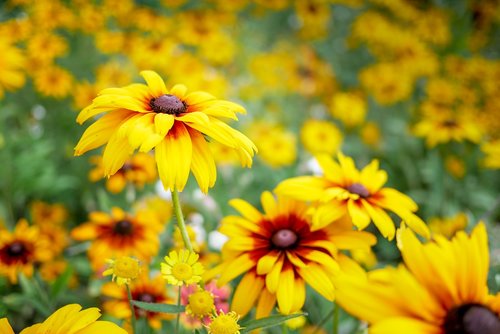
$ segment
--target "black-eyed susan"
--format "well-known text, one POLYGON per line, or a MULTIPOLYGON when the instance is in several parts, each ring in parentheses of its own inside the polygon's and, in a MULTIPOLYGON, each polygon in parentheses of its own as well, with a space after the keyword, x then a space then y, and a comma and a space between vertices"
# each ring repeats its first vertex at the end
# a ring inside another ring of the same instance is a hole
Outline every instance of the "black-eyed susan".
MULTIPOLYGON (((160 274, 150 275, 147 270, 143 270, 136 279, 132 280, 129 286, 132 299, 143 302, 154 303, 172 303, 172 300, 160 274)), ((111 282, 106 282, 101 289, 101 294, 104 299, 102 306, 104 311, 109 314, 120 319, 130 319, 132 314, 129 303, 127 290, 123 287, 111 282)), ((168 320, 174 317, 170 314, 146 311, 140 308, 134 307, 135 316, 138 318, 147 318, 149 325, 155 329, 160 329, 162 320, 168 320)))
POLYGON ((52 97, 57 99, 61 99, 67 96, 70 92, 72 88, 73 84, 73 77, 70 72, 63 68, 55 65, 46 66, 37 70, 33 72, 33 79, 35 88, 37 92, 44 96, 52 97))
POLYGON ((184 85, 176 85, 168 91, 160 75, 152 71, 140 72, 148 84, 134 84, 121 88, 104 89, 91 105, 82 110, 77 119, 80 124, 98 114, 106 113, 85 131, 75 149, 75 154, 80 155, 107 143, 103 156, 104 173, 109 176, 117 172, 125 163, 131 154, 137 149, 141 152, 147 152, 154 149, 156 161, 161 181, 166 189, 182 191, 186 183, 191 169, 202 191, 206 193, 215 183, 216 175, 215 163, 209 147, 207 138, 221 143, 234 149, 238 154, 242 165, 250 167, 256 147, 248 138, 238 131, 232 128, 220 119, 237 119, 236 113, 244 113, 245 109, 234 103, 218 99, 204 91, 189 93, 184 85))
POLYGON ((49 240, 41 236, 38 226, 29 226, 27 220, 22 219, 17 223, 13 233, 6 230, 0 230, 0 276, 4 276, 8 278, 11 283, 17 283, 19 274, 21 273, 29 277, 33 275, 35 265, 42 262, 50 260, 53 254, 49 240))
MULTIPOLYGON (((146 184, 155 182, 157 179, 157 175, 155 159, 152 155, 144 153, 139 153, 132 156, 117 172, 106 179, 106 189, 113 193, 119 193, 129 184, 130 184, 140 189, 146 184)), ((101 180, 104 176, 104 169, 101 156, 91 156, 91 161, 96 167, 89 172, 89 179, 94 182, 101 180)))
POLYGON ((34 224, 41 225, 60 225, 64 223, 68 218, 68 211, 65 206, 61 203, 55 203, 51 204, 38 200, 31 202, 30 209, 31 218, 34 224))
POLYGON ((232 311, 227 313, 227 314, 222 311, 219 314, 211 316, 211 323, 205 327, 207 328, 209 334, 240 334, 241 327, 238 322, 240 317, 236 312, 232 311))
POLYGON ((308 207, 305 203, 283 197, 275 197, 269 192, 264 192, 261 197, 264 214, 242 199, 234 199, 229 202, 242 216, 227 216, 222 220, 220 231, 229 237, 229 241, 225 243, 222 249, 223 260, 220 265, 208 271, 204 279, 220 274, 217 284, 221 285, 245 273, 234 294, 231 309, 244 317, 257 302, 256 318, 260 318, 269 314, 277 303, 281 313, 288 314, 299 311, 304 305, 306 294, 306 283, 328 300, 333 300, 335 295, 334 280, 340 269, 339 263, 345 260, 338 250, 343 249, 368 248, 377 241, 370 233, 352 230, 352 225, 347 219, 312 231, 311 222, 307 213, 308 207))
POLYGON ((119 285, 130 284, 132 280, 136 279, 140 275, 141 268, 140 264, 138 260, 134 258, 125 256, 114 259, 107 259, 106 262, 108 265, 110 267, 103 272, 103 276, 107 276, 111 275, 113 280, 119 285))
POLYGON ((423 245, 410 229, 404 229, 401 233, 402 254, 405 264, 395 268, 390 267, 369 272, 368 279, 346 276, 339 279, 338 302, 346 310, 359 318, 369 322, 369 334, 399 334, 404 327, 405 333, 426 334, 491 334, 500 332, 500 293, 495 296, 489 294, 487 283, 489 261, 487 232, 484 224, 479 223, 469 237, 462 230, 450 241, 441 236, 436 236, 434 241, 423 245))
POLYGON ((322 155, 316 157, 325 175, 319 176, 299 176, 282 181, 276 188, 277 193, 287 195, 302 200, 315 202, 317 206, 313 214, 313 230, 318 229, 346 215, 350 217, 354 225, 359 229, 364 229, 373 221, 384 237, 392 240, 395 235, 395 224, 385 210, 392 211, 400 217, 413 229, 421 235, 428 238, 429 234, 428 228, 422 220, 414 214, 418 207, 412 199, 393 188, 383 187, 388 177, 386 172, 379 169, 379 160, 374 160, 360 171, 356 167, 352 158, 339 153, 338 157, 339 163, 335 162, 330 156, 322 155))
POLYGON ((147 210, 139 210, 134 214, 127 213, 117 207, 113 207, 110 214, 103 212, 94 212, 90 213, 88 222, 78 226, 71 231, 71 235, 73 239, 81 241, 92 241, 88 251, 88 255, 92 265, 95 270, 100 269, 105 263, 105 259, 123 256, 133 256, 142 261, 147 262, 158 253, 160 245, 159 234, 163 229, 163 225, 159 220, 156 214, 147 210))
MULTIPOLYGON (((33 325, 22 330, 20 334, 40 334, 53 333, 76 334, 92 334, 97 333, 120 334, 128 334, 125 330, 113 323, 108 321, 97 320, 101 315, 100 310, 94 307, 82 310, 81 306, 77 304, 69 304, 58 309, 43 322, 33 325)), ((0 320, 0 332, 3 334, 14 334, 7 319, 4 318, 0 320)))
POLYGON ((201 281, 204 270, 202 264, 198 262, 199 256, 200 255, 185 249, 178 251, 174 250, 169 253, 170 254, 163 259, 166 261, 161 263, 161 272, 164 278, 170 284, 178 286, 193 284, 201 281))

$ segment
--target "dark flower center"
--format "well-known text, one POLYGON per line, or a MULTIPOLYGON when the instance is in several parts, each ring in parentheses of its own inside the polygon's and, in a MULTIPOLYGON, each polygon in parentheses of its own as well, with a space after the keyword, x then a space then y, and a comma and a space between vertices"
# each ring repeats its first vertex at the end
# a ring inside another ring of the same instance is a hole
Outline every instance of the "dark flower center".
POLYGON ((136 298, 136 300, 144 302, 153 303, 157 300, 156 299, 152 294, 146 293, 140 293, 136 298))
POLYGON ((359 195, 360 197, 365 198, 369 197, 370 195, 370 194, 368 190, 365 186, 360 183, 354 183, 346 188, 350 193, 359 195))
POLYGON ((23 256, 26 251, 26 247, 25 246, 22 242, 16 241, 15 241, 7 247, 6 252, 7 250, 7 255, 11 257, 19 257, 23 256))
POLYGON ((443 328, 445 334, 495 334, 500 333, 500 318, 488 308, 477 304, 466 304, 449 311, 444 321, 443 328))
POLYGON ((113 230, 116 234, 123 235, 131 235, 133 230, 133 225, 130 221, 126 220, 121 220, 116 223, 113 230))
POLYGON ((447 119, 449 120, 445 120, 442 124, 444 126, 450 128, 458 126, 458 125, 456 121, 452 119, 447 119))
POLYGON ((298 239, 297 234, 293 231, 289 229, 283 229, 279 230, 275 233, 274 234, 271 239, 272 243, 275 247, 283 249, 288 248, 294 245, 298 239))
POLYGON ((151 99, 149 104, 154 112, 159 113, 163 113, 177 115, 182 113, 186 111, 187 107, 185 103, 181 101, 178 97, 170 94, 166 94, 156 98, 151 99))

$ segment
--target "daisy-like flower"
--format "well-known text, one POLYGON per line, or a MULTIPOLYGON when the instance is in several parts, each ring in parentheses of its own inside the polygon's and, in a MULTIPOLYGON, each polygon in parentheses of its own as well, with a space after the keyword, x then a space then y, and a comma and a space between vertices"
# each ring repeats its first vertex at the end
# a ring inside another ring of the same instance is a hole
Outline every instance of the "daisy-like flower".
POLYGON ((0 276, 6 276, 11 283, 17 283, 19 272, 29 277, 33 275, 34 269, 34 265, 46 261, 50 260, 53 254, 53 250, 48 239, 41 235, 39 228, 35 226, 29 226, 25 219, 21 219, 17 224, 14 231, 10 232, 6 230, 0 230, 0 276))
POLYGON ((226 314, 222 311, 217 315, 211 315, 211 323, 206 327, 209 334, 240 334, 240 331, 242 328, 238 323, 240 316, 236 312, 232 311, 226 314))
POLYGON ((435 236, 435 241, 423 245, 410 229, 404 229, 401 234, 402 254, 405 264, 395 268, 384 268, 369 273, 368 279, 346 276, 339 280, 338 302, 347 311, 370 324, 369 334, 399 334, 403 328, 405 333, 426 334, 492 334, 500 332, 500 293, 495 296, 489 294, 487 283, 489 260, 487 232, 484 225, 480 223, 474 229, 470 237, 462 230, 450 241, 442 236, 435 236))
POLYGON ((169 253, 170 254, 163 259, 166 261, 161 263, 161 272, 169 284, 180 286, 192 284, 200 282, 202 278, 201 275, 205 272, 202 264, 198 262, 199 256, 200 255, 185 249, 178 251, 174 250, 169 253))
POLYGON ((234 293, 231 308, 244 317, 257 302, 256 318, 266 317, 273 309, 277 301, 281 313, 290 314, 299 311, 304 305, 306 294, 306 283, 328 300, 334 300, 334 277, 338 274, 341 264, 350 261, 338 252, 339 249, 367 248, 377 241, 371 233, 352 230, 352 224, 346 220, 312 231, 311 222, 307 213, 308 207, 305 203, 283 197, 275 197, 269 192, 264 192, 261 197, 264 213, 260 212, 250 204, 240 199, 234 199, 229 202, 242 216, 226 216, 221 223, 220 232, 230 237, 222 249, 223 260, 220 265, 208 271, 204 278, 205 280, 219 274, 218 285, 223 285, 240 275, 245 273, 234 293))
MULTIPOLYGON (((96 333, 119 334, 127 334, 127 332, 113 323, 108 321, 99 321, 97 320, 101 315, 99 308, 90 308, 83 310, 81 306, 77 304, 69 304, 59 309, 47 318, 44 322, 36 324, 22 330, 20 334, 40 334, 53 333, 76 334, 92 334, 96 333)), ((14 334, 13 330, 10 325, 7 319, 4 318, 0 320, 0 332, 3 334, 14 334)))
POLYGON ((188 298, 188 303, 186 307, 186 312, 193 317, 202 318, 211 314, 215 311, 214 295, 209 291, 199 288, 195 292, 191 293, 188 298))
POLYGON ((95 271, 105 264, 105 259, 123 256, 133 256, 142 261, 147 262, 158 253, 160 245, 159 234, 163 229, 163 225, 159 220, 157 215, 153 212, 149 210, 138 210, 136 214, 130 214, 117 207, 113 207, 110 214, 103 212, 92 212, 89 216, 89 221, 74 228, 71 232, 71 237, 76 240, 82 241, 91 240, 91 245, 88 251, 89 258, 95 271))
MULTIPOLYGON (((140 273, 138 277, 130 282, 129 286, 132 298, 134 300, 151 303, 172 303, 173 301, 160 274, 150 277, 149 272, 145 270, 140 273)), ((103 303, 103 310, 111 315, 120 319, 130 319, 132 314, 129 302, 127 290, 120 286, 111 282, 107 282, 102 286, 101 293, 105 300, 103 303)), ((154 312, 150 312, 140 308, 134 307, 135 314, 137 318, 147 318, 149 325, 155 329, 160 329, 162 320, 173 319, 173 314, 154 312)))
POLYGON ((256 147, 246 136, 232 128, 220 119, 237 119, 236 113, 245 113, 244 108, 232 102, 220 100, 205 92, 187 93, 187 88, 183 85, 176 85, 169 91, 160 76, 152 71, 144 71, 140 73, 148 84, 134 84, 121 88, 111 88, 102 90, 99 96, 94 99, 91 105, 82 110, 77 119, 80 124, 98 114, 106 113, 85 131, 75 149, 76 156, 106 144, 103 155, 104 175, 109 176, 117 172, 124 164, 132 153, 137 149, 141 152, 147 152, 154 149, 156 161, 161 181, 166 189, 182 191, 186 183, 191 169, 202 191, 206 193, 215 183, 216 177, 215 163, 208 144, 208 139, 219 142, 233 149, 237 152, 243 166, 250 167, 256 147))
POLYGON ((108 259, 105 261, 109 264, 109 268, 103 272, 103 276, 107 276, 112 275, 112 280, 115 281, 119 285, 130 284, 132 280, 136 279, 139 275, 141 269, 140 264, 138 260, 130 257, 125 256, 115 259, 108 259))
POLYGON ((424 237, 429 238, 429 231, 425 223, 413 213, 418 209, 417 205, 411 198, 392 188, 383 187, 388 177, 386 172, 379 169, 379 160, 374 160, 360 171, 356 167, 352 158, 338 153, 338 163, 328 156, 322 155, 316 157, 323 171, 324 176, 300 176, 282 181, 275 190, 276 193, 286 195, 301 200, 314 202, 316 207, 313 213, 313 230, 319 229, 328 224, 344 216, 348 216, 359 230, 366 228, 372 220, 385 238, 392 240, 395 235, 395 224, 385 210, 391 211, 403 219, 411 228, 424 237))

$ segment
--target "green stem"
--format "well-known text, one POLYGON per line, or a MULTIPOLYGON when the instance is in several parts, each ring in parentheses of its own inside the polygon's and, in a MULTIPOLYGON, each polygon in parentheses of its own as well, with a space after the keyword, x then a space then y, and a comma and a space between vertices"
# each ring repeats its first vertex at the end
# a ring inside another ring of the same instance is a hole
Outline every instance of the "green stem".
POLYGON ((136 316, 134 307, 132 303, 132 297, 130 288, 128 284, 125 284, 126 286, 129 303, 129 304, 131 311, 131 325, 133 333, 136 333, 136 316))
MULTIPOLYGON (((178 334, 179 330, 180 313, 177 313, 176 317, 175 334, 178 334)), ((178 293, 178 298, 177 305, 180 306, 181 304, 181 290, 182 286, 179 286, 178 293)))
POLYGON ((286 324, 284 322, 282 325, 282 334, 288 334, 288 328, 286 324))
POLYGON ((172 193, 172 198, 174 211, 177 221, 178 226, 185 246, 190 252, 193 252, 193 250, 189 237, 184 219, 179 199, 178 191, 176 189, 170 193, 172 193))
POLYGON ((338 334, 339 332, 339 306, 334 301, 333 319, 333 328, 332 333, 334 334, 338 334))

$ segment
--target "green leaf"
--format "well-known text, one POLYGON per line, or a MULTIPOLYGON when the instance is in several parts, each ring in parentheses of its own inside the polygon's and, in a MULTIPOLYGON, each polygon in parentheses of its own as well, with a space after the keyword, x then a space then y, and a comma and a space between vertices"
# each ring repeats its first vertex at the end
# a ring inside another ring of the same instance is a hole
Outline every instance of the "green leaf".
POLYGON ((147 311, 163 313, 180 313, 184 311, 185 307, 182 305, 167 304, 157 303, 151 303, 143 302, 132 300, 132 304, 138 307, 147 311))
POLYGON ((19 283, 25 296, 29 296, 31 297, 36 296, 36 289, 32 281, 26 277, 22 272, 20 275, 19 273, 19 283))
POLYGON ((73 271, 72 267, 68 266, 62 274, 56 280, 53 284, 51 288, 51 292, 50 294, 52 299, 56 299, 59 294, 67 288, 70 279, 73 272, 73 271))
POLYGON ((240 330, 241 334, 246 333, 259 328, 267 328, 271 327, 276 326, 288 320, 301 316, 306 316, 308 313, 294 313, 296 314, 284 315, 273 315, 265 318, 253 320, 246 322, 241 324, 242 330, 240 330))

